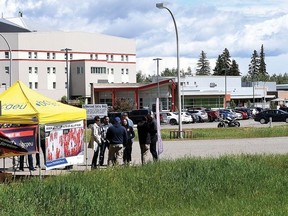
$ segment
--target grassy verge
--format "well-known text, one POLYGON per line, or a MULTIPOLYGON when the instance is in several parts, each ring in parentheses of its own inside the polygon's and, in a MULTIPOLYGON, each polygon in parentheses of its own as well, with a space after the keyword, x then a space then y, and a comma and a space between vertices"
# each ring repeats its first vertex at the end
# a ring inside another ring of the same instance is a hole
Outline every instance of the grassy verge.
POLYGON ((274 156, 253 156, 243 155, 235 157, 226 156, 219 158, 202 159, 192 158, 181 159, 174 161, 163 161, 141 167, 117 168, 80 173, 49 178, 41 181, 37 178, 19 183, 13 183, 9 185, 0 185, 0 215, 124 215, 209 215, 288 215, 288 192, 287 188, 288 182, 288 155, 274 156))
MULTIPOLYGON (((192 130, 193 135, 192 136, 192 139, 198 139, 196 140, 205 139, 227 139, 236 138, 234 139, 243 138, 250 138, 271 137, 275 137, 288 136, 288 125, 283 125, 281 126, 275 126, 270 128, 268 127, 251 127, 229 128, 197 128, 183 129, 186 130, 192 130)), ((163 140, 170 140, 170 131, 173 129, 162 129, 161 131, 161 135, 163 140)), ((90 140, 90 130, 88 129, 86 134, 87 140, 90 140)), ((138 136, 137 129, 135 129, 135 136, 136 134, 135 140, 138 141, 138 136)), ((191 138, 187 138, 187 139, 191 139, 191 138)))

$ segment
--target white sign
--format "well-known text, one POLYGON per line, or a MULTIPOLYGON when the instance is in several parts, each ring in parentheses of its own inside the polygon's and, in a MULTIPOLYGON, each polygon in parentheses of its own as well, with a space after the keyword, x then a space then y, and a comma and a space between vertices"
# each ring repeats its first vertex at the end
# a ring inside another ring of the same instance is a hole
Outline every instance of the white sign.
POLYGON ((108 112, 108 108, 107 104, 85 104, 81 106, 83 107, 82 108, 86 109, 87 117, 87 119, 92 119, 96 116, 98 115, 101 118, 105 116, 107 116, 108 112))

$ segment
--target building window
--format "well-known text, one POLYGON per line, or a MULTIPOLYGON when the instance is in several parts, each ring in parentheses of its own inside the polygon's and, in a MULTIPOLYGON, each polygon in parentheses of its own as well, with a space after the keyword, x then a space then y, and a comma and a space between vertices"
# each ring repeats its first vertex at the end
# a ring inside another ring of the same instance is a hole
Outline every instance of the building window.
POLYGON ((53 82, 53 89, 56 89, 56 82, 53 82))
POLYGON ((7 65, 5 68, 5 73, 9 74, 9 67, 7 65))
POLYGON ((28 52, 28 58, 31 59, 32 57, 32 52, 28 52))
POLYGON ((107 74, 109 74, 109 68, 107 68, 107 74))
POLYGON ((35 82, 35 89, 38 89, 38 82, 35 82))
POLYGON ((52 53, 52 59, 55 59, 56 58, 56 54, 54 53, 52 53))
POLYGON ((73 54, 71 52, 70 54, 70 60, 74 59, 73 58, 73 54))
POLYGON ((67 90, 67 82, 65 82, 65 87, 67 90))
POLYGON ((50 67, 47 67, 47 74, 50 74, 50 67))
POLYGON ((5 58, 7 58, 8 60, 9 56, 9 52, 5 52, 5 58))
POLYGON ((34 52, 34 58, 37 59, 37 52, 34 52))
POLYGON ((111 62, 112 61, 113 61, 114 56, 112 54, 110 57, 111 62))
MULTIPOLYGON (((82 67, 77 67, 77 74, 83 74, 84 72, 84 68, 82 67)), ((91 71, 91 73, 92 73, 92 72, 91 71)))
POLYGON ((107 54, 106 56, 106 60, 108 61, 109 60, 109 56, 107 54))
POLYGON ((47 53, 47 59, 50 59, 50 53, 47 53))
POLYGON ((115 69, 111 68, 111 74, 114 74, 114 70, 115 69))
POLYGON ((125 56, 121 55, 121 61, 124 61, 124 57, 125 56))
POLYGON ((67 60, 67 53, 65 53, 64 56, 65 60, 67 60))
POLYGON ((29 82, 29 88, 32 89, 32 82, 29 82))
POLYGON ((35 74, 39 73, 38 72, 38 67, 35 67, 34 70, 35 74))
POLYGON ((98 60, 98 54, 95 54, 95 60, 98 60))
POLYGON ((90 54, 90 60, 93 60, 93 54, 90 54))
POLYGON ((32 71, 32 67, 29 67, 29 72, 31 75, 32 71))
POLYGON ((126 58, 127 63, 129 60, 128 55, 125 56, 126 58))
POLYGON ((126 70, 126 74, 129 74, 129 70, 127 68, 126 70))
POLYGON ((67 67, 65 67, 65 74, 67 74, 67 67))
POLYGON ((53 74, 56 74, 56 69, 57 68, 53 67, 53 74))
POLYGON ((104 67, 91 67, 91 74, 106 74, 106 68, 104 67))
POLYGON ((124 73, 124 69, 122 67, 121 72, 122 76, 124 73))

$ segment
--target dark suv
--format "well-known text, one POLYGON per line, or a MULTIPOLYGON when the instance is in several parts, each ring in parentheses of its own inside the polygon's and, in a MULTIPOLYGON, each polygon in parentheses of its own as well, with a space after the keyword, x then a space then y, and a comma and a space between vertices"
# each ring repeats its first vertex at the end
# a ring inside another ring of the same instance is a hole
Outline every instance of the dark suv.
POLYGON ((144 115, 145 117, 150 111, 151 113, 151 110, 145 109, 140 109, 136 110, 133 110, 128 114, 130 119, 132 120, 134 124, 138 124, 138 121, 139 123, 142 119, 144 115))

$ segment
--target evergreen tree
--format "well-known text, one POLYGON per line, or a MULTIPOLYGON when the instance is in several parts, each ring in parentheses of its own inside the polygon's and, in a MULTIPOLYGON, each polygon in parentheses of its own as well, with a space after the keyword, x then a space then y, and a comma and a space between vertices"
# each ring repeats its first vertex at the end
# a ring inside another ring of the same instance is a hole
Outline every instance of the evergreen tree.
POLYGON ((222 60, 221 55, 219 55, 217 60, 216 63, 215 67, 213 71, 215 72, 212 74, 216 76, 223 75, 224 62, 223 64, 222 60))
POLYGON ((151 75, 146 76, 146 75, 141 72, 143 71, 138 71, 136 74, 136 82, 139 83, 148 83, 152 82, 152 78, 151 75))
POLYGON ((197 64, 196 75, 208 75, 212 74, 210 72, 210 65, 209 60, 208 60, 205 52, 203 50, 200 55, 200 57, 197 64))
POLYGON ((226 75, 230 75, 231 63, 231 57, 228 49, 226 48, 225 48, 222 54, 218 56, 218 58, 216 62, 216 66, 215 66, 213 75, 222 75, 222 76, 226 74, 226 75))
POLYGON ((169 68, 165 68, 165 69, 161 74, 161 76, 166 77, 173 76, 173 77, 177 76, 177 69, 173 68, 171 71, 169 68))
POLYGON ((192 70, 190 66, 187 68, 187 72, 185 72, 185 75, 192 76, 192 70))
POLYGON ((230 70, 230 74, 228 75, 233 76, 240 76, 239 66, 235 60, 233 58, 232 63, 230 70))
POLYGON ((263 44, 262 44, 259 57, 259 72, 258 76, 259 80, 266 81, 268 80, 269 76, 268 72, 266 70, 265 56, 263 44))
POLYGON ((256 50, 254 50, 253 55, 252 53, 250 64, 249 63, 248 75, 250 79, 252 82, 255 81, 255 78, 258 77, 259 73, 259 58, 258 54, 256 50))

